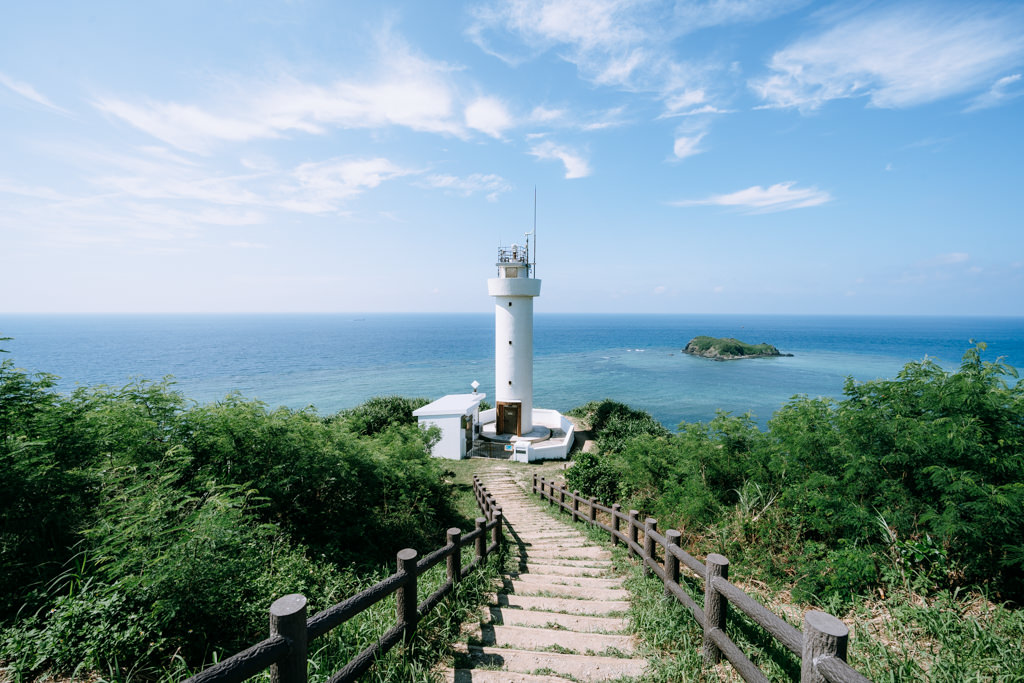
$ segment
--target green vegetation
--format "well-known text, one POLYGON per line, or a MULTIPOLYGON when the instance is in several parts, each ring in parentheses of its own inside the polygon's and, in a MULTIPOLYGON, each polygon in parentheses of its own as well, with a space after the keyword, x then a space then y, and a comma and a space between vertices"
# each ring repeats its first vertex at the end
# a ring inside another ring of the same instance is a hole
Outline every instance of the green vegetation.
POLYGON ((775 346, 765 343, 753 345, 742 342, 734 338, 717 338, 706 336, 698 336, 689 341, 683 352, 719 360, 724 360, 748 357, 791 355, 793 354, 782 354, 775 346))
MULTIPOLYGON (((649 433, 645 414, 633 419, 636 435, 617 438, 629 429, 616 425, 616 438, 603 442, 601 429, 595 426, 600 453, 579 457, 565 475, 571 488, 657 516, 662 527, 682 530, 682 545, 701 555, 716 551, 729 557, 737 580, 757 579, 805 604, 813 604, 865 622, 862 635, 888 643, 871 646, 870 669, 917 676, 929 671, 944 671, 939 680, 1024 676, 1024 668, 1013 653, 1024 628, 1024 614, 1016 609, 1024 598, 1024 386, 1010 365, 982 360, 983 343, 967 351, 957 372, 947 372, 930 360, 908 364, 895 379, 858 383, 847 380, 842 401, 795 397, 773 416, 763 432, 749 417, 722 413, 709 423, 681 424, 676 435, 649 433)), ((626 414, 617 404, 586 405, 581 412, 626 414)))
MULTIPOLYGON (((29 680, 44 673, 82 676, 99 674, 110 679, 174 679, 265 637, 268 605, 284 593, 301 592, 309 598, 311 613, 333 604, 393 570, 395 551, 410 546, 424 553, 442 545, 447 526, 471 527, 440 463, 428 456, 436 433, 417 428, 410 413, 423 399, 379 398, 351 410, 323 418, 311 410, 276 409, 233 395, 213 405, 197 406, 187 401, 167 382, 135 382, 122 388, 81 388, 66 396, 53 391, 55 377, 18 370, 9 359, 0 364, 0 593, 0 662, 16 680, 29 680)), ((313 661, 344 663, 346 654, 380 635, 372 629, 394 617, 386 602, 327 639, 313 661)), ((483 587, 466 584, 462 598, 443 610, 419 637, 427 640, 449 628, 444 612, 463 609, 483 587)), ((430 661, 393 668, 399 680, 410 680, 410 667, 426 670, 430 661)), ((441 579, 421 579, 421 588, 429 592, 441 579)), ((423 639, 419 652, 437 653, 423 639)))

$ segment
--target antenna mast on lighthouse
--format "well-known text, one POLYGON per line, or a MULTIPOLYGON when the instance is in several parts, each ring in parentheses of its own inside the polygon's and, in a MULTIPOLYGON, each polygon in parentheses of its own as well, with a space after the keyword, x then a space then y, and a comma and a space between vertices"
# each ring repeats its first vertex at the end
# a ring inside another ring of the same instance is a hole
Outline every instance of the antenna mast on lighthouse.
POLYGON ((534 222, 533 226, 534 246, 534 266, 533 270, 535 279, 537 277, 536 272, 536 262, 537 240, 536 234, 537 220, 537 191, 535 185, 534 210, 534 222))

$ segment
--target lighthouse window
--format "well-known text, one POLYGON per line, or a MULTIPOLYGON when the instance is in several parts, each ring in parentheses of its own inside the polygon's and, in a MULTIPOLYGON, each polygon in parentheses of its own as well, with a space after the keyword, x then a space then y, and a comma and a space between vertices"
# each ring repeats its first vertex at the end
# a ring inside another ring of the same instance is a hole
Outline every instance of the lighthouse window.
POLYGON ((512 306, 512 302, 509 302, 508 305, 510 307, 512 306))
POLYGON ((518 268, 514 267, 507 267, 503 270, 505 270, 505 278, 518 278, 518 268))
POLYGON ((510 379, 508 382, 509 387, 510 386, 512 385, 512 381, 510 379))
POLYGON ((509 345, 512 345, 512 341, 510 339, 508 342, 509 345))

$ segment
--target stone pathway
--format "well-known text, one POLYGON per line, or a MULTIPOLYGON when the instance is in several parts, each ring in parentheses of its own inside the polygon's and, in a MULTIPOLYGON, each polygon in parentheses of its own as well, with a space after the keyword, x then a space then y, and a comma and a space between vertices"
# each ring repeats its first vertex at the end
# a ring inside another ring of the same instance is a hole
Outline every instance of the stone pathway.
POLYGON ((593 543, 569 524, 552 517, 527 496, 507 467, 498 467, 479 476, 503 509, 507 527, 504 534, 511 554, 519 560, 518 571, 503 575, 503 586, 478 623, 467 627, 469 644, 456 645, 456 668, 446 672, 446 680, 456 683, 480 682, 527 683, 535 682, 602 681, 642 676, 648 661, 635 657, 635 640, 626 633, 628 624, 624 616, 629 607, 629 593, 621 587, 621 579, 613 574, 610 551, 593 543))

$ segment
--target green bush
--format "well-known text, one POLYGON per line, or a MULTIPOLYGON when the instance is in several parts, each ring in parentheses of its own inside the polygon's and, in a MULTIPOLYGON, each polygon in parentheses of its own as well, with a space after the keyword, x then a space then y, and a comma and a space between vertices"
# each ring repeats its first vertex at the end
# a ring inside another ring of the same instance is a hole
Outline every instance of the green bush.
POLYGON ((1024 600, 1024 385, 1011 366, 982 360, 983 343, 967 351, 957 372, 947 372, 930 360, 907 364, 895 379, 858 383, 846 381, 843 401, 795 397, 775 413, 762 432, 750 418, 719 414, 710 423, 681 424, 675 435, 649 427, 643 414, 611 401, 588 403, 572 412, 592 421, 600 448, 600 454, 579 459, 566 475, 579 490, 653 514, 664 526, 682 528, 689 542, 711 542, 706 551, 726 552, 736 563, 778 576, 797 577, 798 596, 849 600, 851 595, 888 581, 914 582, 919 587, 983 586, 1001 600, 1024 600))
POLYGON ((421 398, 409 398, 398 396, 384 396, 372 398, 360 405, 341 414, 349 421, 351 431, 366 436, 371 436, 379 433, 392 426, 397 426, 415 424, 417 419, 413 416, 413 411, 429 403, 429 399, 421 398))
POLYGON ((171 388, 171 383, 136 381, 122 388, 80 388, 66 396, 55 393, 53 376, 28 374, 7 361, 0 365, 0 532, 0 657, 17 679, 50 674, 103 672, 116 677, 152 676, 178 658, 196 667, 214 656, 242 648, 265 635, 267 605, 284 593, 303 592, 316 610, 339 600, 359 582, 344 568, 355 564, 373 573, 401 547, 434 548, 453 521, 452 490, 429 451, 437 435, 415 426, 410 412, 423 400, 388 397, 326 419, 311 411, 274 410, 235 395, 208 406, 194 406, 171 388))

